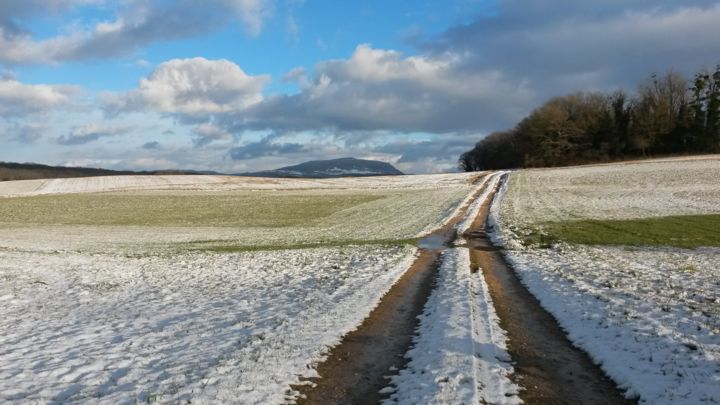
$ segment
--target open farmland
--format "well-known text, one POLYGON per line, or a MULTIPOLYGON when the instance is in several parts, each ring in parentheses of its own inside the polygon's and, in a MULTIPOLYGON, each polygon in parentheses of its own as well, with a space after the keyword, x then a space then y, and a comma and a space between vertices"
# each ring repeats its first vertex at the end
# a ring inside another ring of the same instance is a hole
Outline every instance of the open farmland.
POLYGON ((0 228, 4 234, 0 247, 30 250, 59 251, 71 250, 141 254, 164 251, 209 250, 234 250, 268 249, 357 243, 403 241, 415 238, 436 227, 450 216, 472 189, 468 174, 430 176, 402 176, 407 178, 316 180, 301 180, 184 176, 166 181, 149 176, 48 180, 34 190, 20 194, 15 190, 28 188, 15 186, 10 182, 0 184, 0 194, 14 196, 0 199, 0 228))
POLYGON ((720 252, 710 225, 718 213, 720 159, 707 158, 510 172, 321 180, 300 180, 186 176, 176 178, 126 177, 37 181, 32 186, 0 183, 0 312, 0 400, 14 402, 164 402, 281 403, 302 398, 308 386, 336 388, 347 369, 333 373, 324 363, 361 366, 361 378, 380 378, 380 384, 366 386, 391 403, 518 403, 553 397, 624 404, 622 394, 647 403, 711 403, 720 401, 720 252), (343 344, 373 346, 391 329, 375 311, 387 311, 398 291, 414 291, 407 278, 424 271, 437 277, 421 299, 413 344, 387 357, 408 359, 367 377, 371 357, 349 355, 343 344), (562 330, 515 278, 537 311, 508 299, 515 287, 499 283, 495 272, 510 274, 504 263, 509 262, 533 295, 556 318, 562 330), (539 319, 558 332, 548 333, 513 324, 513 317, 539 319), (518 346, 541 350, 546 359, 530 371, 518 346), (369 321, 379 323, 382 334, 347 339, 369 321), (572 358, 571 377, 557 363, 572 358), (694 237, 673 238, 678 226, 694 237), (612 225, 613 232, 582 232, 612 225), (566 357, 565 349, 578 352, 581 357, 566 357), (490 244, 489 237, 506 249, 499 251, 490 244), (602 371, 619 385, 608 383, 602 371), (489 227, 482 229, 489 211, 489 227))
POLYGON ((0 184, 8 197, 0 198, 2 237, 0 241, 0 397, 3 402, 179 402, 184 401, 281 403, 292 393, 290 385, 316 374, 311 365, 323 359, 328 349, 358 325, 408 267, 417 253, 412 240, 438 227, 460 209, 477 186, 470 183, 475 176, 462 175, 406 176, 400 179, 344 179, 327 181, 234 179, 218 182, 197 176, 197 184, 176 178, 172 184, 139 177, 135 186, 126 178, 69 179, 65 189, 54 179, 52 192, 38 192, 38 186, 0 184))
POLYGON ((659 161, 513 172, 494 205, 491 219, 496 225, 494 238, 507 248, 506 256, 528 288, 557 319, 574 343, 587 351, 620 386, 645 403, 716 403, 720 400, 720 250, 717 246, 717 229, 709 229, 720 210, 720 158, 710 157, 704 159, 659 161), (617 227, 615 234, 597 232, 592 239, 577 237, 577 229, 591 229, 587 224, 617 227), (670 225, 685 215, 691 215, 680 231, 670 225), (633 231, 631 244, 612 236, 633 231), (678 232, 674 239, 668 229, 678 232))

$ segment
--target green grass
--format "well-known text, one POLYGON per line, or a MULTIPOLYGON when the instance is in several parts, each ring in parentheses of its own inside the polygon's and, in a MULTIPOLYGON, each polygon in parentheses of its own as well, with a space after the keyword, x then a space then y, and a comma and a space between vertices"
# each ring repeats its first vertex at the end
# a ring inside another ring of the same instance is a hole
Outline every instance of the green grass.
POLYGON ((338 248, 350 246, 365 246, 369 245, 388 246, 394 246, 415 245, 419 242, 417 238, 410 238, 408 239, 390 239, 368 240, 346 240, 288 244, 250 245, 242 245, 234 244, 230 241, 218 244, 214 243, 205 244, 205 242, 198 242, 187 245, 181 250, 192 250, 222 253, 231 253, 261 251, 288 250, 323 248, 338 248))
POLYGON ((282 227, 311 226, 339 211, 383 198, 382 194, 371 194, 286 192, 280 193, 270 192, 216 193, 116 193, 59 195, 0 199, 0 224, 11 225, 101 225, 126 226, 204 226, 235 227, 282 227))
POLYGON ((705 215, 672 216, 642 219, 622 220, 588 220, 546 223, 543 227, 543 235, 537 234, 530 235, 528 242, 535 244, 539 243, 543 244, 558 240, 573 243, 592 245, 664 246, 670 246, 682 248, 694 248, 706 246, 720 246, 720 214, 705 215))

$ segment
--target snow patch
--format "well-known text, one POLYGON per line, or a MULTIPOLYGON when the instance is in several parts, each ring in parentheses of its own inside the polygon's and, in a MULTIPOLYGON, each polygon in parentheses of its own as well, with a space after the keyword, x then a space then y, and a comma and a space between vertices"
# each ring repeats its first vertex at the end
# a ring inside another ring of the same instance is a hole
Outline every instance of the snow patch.
POLYGON ((110 255, 52 254, 0 251, 0 402, 62 402, 129 403, 133 402, 280 403, 291 397, 290 385, 315 374, 312 366, 323 359, 329 348, 357 326, 414 260, 415 248, 350 247, 339 249, 314 249, 234 254, 194 254, 132 258, 110 255))
POLYGON ((509 380, 509 376, 513 371, 507 351, 505 332, 501 329, 486 285, 481 272, 471 274, 468 248, 456 248, 445 251, 436 286, 426 304, 414 342, 414 346, 405 356, 410 359, 407 367, 391 380, 392 386, 384 389, 384 393, 392 393, 385 404, 452 403, 476 403, 515 404, 521 402, 518 396, 519 387, 509 380))

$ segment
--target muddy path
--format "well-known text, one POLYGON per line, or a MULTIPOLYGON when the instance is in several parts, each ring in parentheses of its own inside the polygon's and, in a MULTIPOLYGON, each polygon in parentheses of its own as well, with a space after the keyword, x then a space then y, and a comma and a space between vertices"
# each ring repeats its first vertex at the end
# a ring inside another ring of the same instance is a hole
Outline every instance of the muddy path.
MULTIPOLYGON (((408 363, 404 356, 411 346, 420 315, 433 288, 435 277, 439 268, 441 254, 457 237, 456 225, 462 220, 470 204, 482 194, 483 187, 475 192, 469 203, 442 227, 421 240, 419 244, 418 256, 411 266, 380 301, 378 305, 356 330, 346 335, 341 343, 331 349, 326 360, 315 367, 321 378, 304 380, 305 385, 292 387, 301 394, 297 404, 376 404, 386 397, 378 392, 389 384, 386 376, 394 374, 408 363)), ((479 185, 484 176, 478 176, 472 181, 479 185)))
POLYGON ((544 310, 537 299, 524 287, 515 273, 506 263, 499 250, 493 245, 485 232, 485 227, 492 199, 491 197, 483 205, 471 228, 464 236, 470 249, 472 271, 482 271, 502 328, 508 333, 508 351, 513 361, 514 373, 513 379, 522 389, 519 397, 527 404, 630 404, 636 402, 625 399, 613 381, 606 377, 600 368, 594 364, 586 353, 574 347, 551 314, 544 310))

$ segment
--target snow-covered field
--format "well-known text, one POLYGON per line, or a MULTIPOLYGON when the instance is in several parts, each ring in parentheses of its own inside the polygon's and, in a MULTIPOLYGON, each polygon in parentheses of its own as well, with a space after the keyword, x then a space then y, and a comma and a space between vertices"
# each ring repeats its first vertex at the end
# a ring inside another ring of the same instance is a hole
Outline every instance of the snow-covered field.
POLYGON ((251 177, 210 175, 149 175, 127 176, 103 176, 93 177, 0 182, 0 197, 25 196, 76 193, 91 193, 117 191, 158 190, 200 190, 209 191, 260 190, 323 189, 404 189, 463 186, 474 174, 457 173, 426 175, 365 177, 322 179, 261 178, 251 177))
POLYGON ((191 254, 174 257, 130 258, 106 255, 0 252, 0 402, 55 402, 130 403, 158 400, 162 402, 257 403, 282 403, 291 383, 298 383, 300 376, 313 376, 310 366, 346 333, 353 330, 413 260, 413 247, 380 248, 371 246, 230 254, 191 254))
POLYGON ((517 228, 548 221, 556 221, 578 219, 621 219, 693 214, 720 213, 720 157, 699 160, 680 160, 645 162, 523 171, 510 175, 510 186, 502 207, 502 215, 517 228))
POLYGON ((520 236, 530 228, 551 220, 598 218, 628 218, 720 212, 720 158, 711 159, 624 164, 514 172, 499 194, 491 212, 491 223, 496 223, 495 239, 509 249, 504 253, 529 289, 558 320, 574 343, 587 351, 630 396, 638 396, 643 403, 660 404, 670 403, 701 404, 720 403, 720 249, 634 248, 598 246, 590 247, 559 243, 548 249, 523 247, 520 236))
MULTIPOLYGON (((290 385, 315 374, 312 367, 346 333, 356 327, 414 259, 416 248, 383 243, 422 236, 454 216, 483 186, 494 187, 501 173, 473 185, 469 174, 314 180, 241 178, 220 176, 154 176, 95 178, 0 183, 0 202, 80 196, 148 196, 159 199, 185 195, 247 198, 272 211, 273 193, 296 193, 309 199, 370 197, 298 226, 244 226, 233 216, 234 226, 165 224, 103 225, 88 223, 60 223, 38 211, 38 220, 20 224, 0 217, 0 402, 68 402, 133 403, 137 402, 282 403, 293 396, 290 385), (271 250, 211 254, 207 248, 266 246, 271 250), (321 247, 291 249, 296 243, 321 247), (345 244, 350 241, 372 242, 364 246, 345 244)), ((493 238, 508 249, 504 253, 530 290, 558 320, 574 343, 588 352, 619 385, 644 403, 720 403, 720 249, 634 248, 556 244, 546 250, 522 246, 522 234, 550 220, 628 218, 720 212, 720 158, 706 158, 513 172, 492 205, 493 238)), ((482 273, 470 273, 467 247, 455 247, 444 253, 441 275, 424 311, 407 367, 390 381, 390 403, 518 403, 518 387, 510 381, 512 367, 482 273)), ((488 191, 469 208, 459 230, 469 227, 488 191)))
MULTIPOLYGON (((373 200, 333 212, 317 221, 291 226, 207 226, 202 224, 166 226, 162 224, 104 225, 89 223, 60 223, 43 211, 34 215, 33 224, 13 222, 12 218, 0 218, 3 236, 0 240, 0 248, 28 250, 58 251, 109 252, 136 254, 160 251, 178 251, 199 248, 258 246, 292 246, 300 244, 321 244, 335 242, 404 239, 418 237, 437 227, 451 216, 474 187, 469 181, 472 176, 465 174, 402 176, 316 180, 294 179, 266 179, 220 176, 121 176, 49 180, 36 191, 6 200, 0 197, 0 208, 7 201, 23 198, 63 198, 62 204, 72 210, 74 198, 80 198, 90 193, 101 193, 98 197, 108 196, 153 198, 153 205, 162 206, 167 199, 189 195, 202 196, 201 203, 210 205, 216 197, 251 200, 255 206, 267 206, 269 210, 277 196, 292 193, 300 197, 314 198, 370 196, 373 200)), ((0 196, 3 190, 9 195, 21 188, 10 182, 0 183, 0 196)), ((242 214, 227 209, 228 222, 236 222, 234 216, 242 214)), ((137 209, 140 214, 147 207, 139 205, 137 209)), ((101 204, 96 210, 104 209, 101 204)))
POLYGON ((379 243, 362 246, 337 244, 338 240, 378 241, 412 237, 426 233, 454 215, 475 187, 467 174, 321 180, 291 180, 189 176, 119 177, 0 183, 0 203, 17 201, 12 198, 55 198, 66 194, 70 203, 75 196, 102 193, 101 198, 117 196, 227 195, 256 199, 271 210, 272 194, 290 191, 312 198, 319 196, 373 195, 382 197, 349 206, 305 226, 174 226, 55 224, 40 211, 31 223, 13 223, 7 218, 0 218, 0 402, 36 403, 59 402, 128 403, 159 401, 169 403, 282 403, 292 394, 290 386, 315 373, 312 367, 343 335, 357 326, 413 261, 416 248, 379 243), (219 240, 218 244, 277 244, 276 249, 253 252, 219 253, 192 250, 196 246, 208 246, 207 241, 219 240), (287 249, 294 243, 311 242, 325 247, 287 249))

